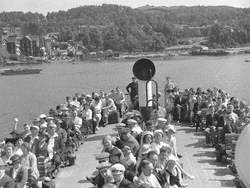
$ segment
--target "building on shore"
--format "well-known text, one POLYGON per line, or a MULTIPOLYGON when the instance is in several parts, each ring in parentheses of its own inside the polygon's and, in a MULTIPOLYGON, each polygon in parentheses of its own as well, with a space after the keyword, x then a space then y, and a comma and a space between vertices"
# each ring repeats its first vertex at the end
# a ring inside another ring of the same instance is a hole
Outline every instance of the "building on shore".
POLYGON ((16 54, 16 49, 17 45, 16 47, 17 42, 17 38, 16 35, 10 35, 12 36, 8 36, 6 42, 7 40, 6 47, 8 52, 13 55, 16 54))
POLYGON ((33 55, 32 44, 32 39, 28 36, 24 36, 20 41, 20 46, 21 54, 25 56, 31 56, 33 55))

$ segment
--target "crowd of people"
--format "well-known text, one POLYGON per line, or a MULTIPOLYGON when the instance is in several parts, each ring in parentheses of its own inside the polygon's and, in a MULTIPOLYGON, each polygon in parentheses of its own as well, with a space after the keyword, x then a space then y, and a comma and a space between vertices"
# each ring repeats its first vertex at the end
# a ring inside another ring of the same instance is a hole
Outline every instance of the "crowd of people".
MULTIPOLYGON (((249 107, 246 102, 231 96, 223 90, 215 88, 204 90, 200 88, 195 89, 193 88, 182 90, 176 87, 169 77, 167 77, 164 89, 164 102, 163 113, 154 114, 148 122, 143 122, 140 113, 135 111, 126 113, 123 118, 122 122, 116 125, 117 136, 106 135, 102 141, 103 149, 96 159, 98 163, 96 170, 91 177, 86 178, 99 188, 123 188, 127 187, 142 188, 163 188, 184 187, 188 185, 187 180, 193 180, 194 176, 185 171, 181 158, 183 157, 178 153, 175 134, 176 130, 175 125, 183 126, 185 125, 193 127, 197 131, 201 131, 205 133, 206 146, 212 147, 225 142, 225 135, 232 133, 240 133, 249 122, 250 114, 249 107)), ((136 81, 134 78, 127 90, 132 89, 136 92, 136 81)), ((136 105, 136 95, 130 95, 132 103, 136 105)))
MULTIPOLYGON (((40 179, 45 184, 54 183, 48 178, 54 178, 60 168, 74 165, 78 148, 89 134, 95 134, 102 125, 104 127, 109 124, 116 124, 117 133, 115 136, 107 135, 102 139, 103 150, 95 157, 99 164, 92 176, 86 178, 98 188, 165 188, 184 187, 188 185, 187 180, 193 180, 194 176, 185 171, 177 146, 175 134, 177 130, 175 125, 189 125, 194 127, 196 131, 201 130, 205 132, 207 146, 215 146, 221 142, 225 142, 225 133, 239 133, 250 121, 250 107, 243 101, 231 96, 223 90, 215 88, 206 90, 190 88, 182 91, 167 77, 164 89, 164 105, 157 108, 147 122, 143 122, 143 117, 139 111, 138 96, 138 84, 135 77, 126 89, 130 96, 131 106, 125 102, 125 95, 118 86, 109 93, 102 91, 94 92, 90 95, 76 93, 73 97, 67 97, 64 103, 49 110, 48 114, 41 114, 30 123, 25 123, 21 132, 17 117, 10 137, 6 138, 1 144, 0 173, 0 187, 9 188, 39 187, 40 179)), ((160 97, 157 93, 154 97, 160 97)))
MULTIPOLYGON (((192 88, 181 91, 171 82, 170 78, 167 78, 167 82, 165 88, 165 106, 167 113, 168 118, 178 123, 190 124, 196 128, 196 130, 205 130, 206 136, 206 143, 214 145, 216 132, 221 131, 222 135, 228 133, 240 133, 245 126, 249 124, 250 120, 250 106, 244 101, 232 96, 228 93, 220 89, 215 88, 204 90, 200 88, 196 89, 192 88)), ((222 142, 225 140, 222 138, 222 142)))
POLYGON ((98 130, 100 126, 105 126, 109 123, 118 123, 119 118, 123 113, 126 108, 124 104, 125 100, 125 96, 118 86, 109 93, 105 93, 104 91, 94 92, 90 95, 76 93, 73 97, 67 97, 64 103, 59 105, 54 109, 50 109, 48 114, 41 114, 30 123, 26 123, 20 126, 17 118, 14 119, 14 126, 10 136, 6 138, 1 142, 0 175, 0 187, 7 188, 25 188, 29 187, 33 188, 40 187, 54 187, 53 179, 61 168, 73 165, 76 158, 76 152, 79 146, 84 142, 86 137, 90 134, 95 134, 98 130))

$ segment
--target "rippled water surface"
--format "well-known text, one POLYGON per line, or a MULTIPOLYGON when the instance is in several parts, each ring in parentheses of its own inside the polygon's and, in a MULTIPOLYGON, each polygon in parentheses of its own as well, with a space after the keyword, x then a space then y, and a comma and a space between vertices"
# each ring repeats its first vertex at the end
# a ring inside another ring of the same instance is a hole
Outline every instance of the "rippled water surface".
MULTIPOLYGON (((125 92, 125 87, 129 82, 132 75, 132 67, 135 61, 127 62, 78 63, 74 64, 58 63, 42 65, 43 70, 40 74, 32 75, 0 76, 0 135, 1 137, 11 129, 14 116, 19 118, 22 123, 27 122, 42 113, 46 113, 49 108, 54 108, 57 104, 62 103, 67 95, 71 95, 77 92, 90 93, 94 90, 100 91, 99 89, 109 90, 119 85, 125 92)), ((214 87, 222 88, 230 92, 231 94, 244 99, 250 102, 250 63, 244 60, 250 59, 250 55, 234 55, 236 56, 212 57, 174 57, 165 61, 155 61, 156 71, 155 80, 157 80, 161 91, 162 90, 166 75, 171 76, 178 86, 182 88, 199 86, 203 88, 214 87)))

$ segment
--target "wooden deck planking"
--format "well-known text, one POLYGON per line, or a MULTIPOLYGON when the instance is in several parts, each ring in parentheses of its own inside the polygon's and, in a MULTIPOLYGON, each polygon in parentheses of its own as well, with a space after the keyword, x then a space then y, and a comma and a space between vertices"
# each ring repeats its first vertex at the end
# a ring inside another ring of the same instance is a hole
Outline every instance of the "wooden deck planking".
MULTIPOLYGON (((188 180, 189 186, 187 187, 194 188, 228 188, 235 187, 233 181, 234 177, 230 173, 230 172, 225 166, 220 164, 215 161, 215 154, 213 148, 207 148, 203 147, 204 143, 204 136, 199 133, 195 133, 193 129, 189 127, 182 127, 178 126, 176 135, 177 139, 178 150, 183 156, 182 160, 184 164, 184 169, 188 172, 195 176, 195 180, 188 180)), ((56 187, 59 188, 88 188, 93 187, 91 184, 85 181, 85 177, 90 175, 94 171, 97 164, 95 158, 95 154, 98 154, 101 150, 101 140, 105 135, 114 133, 113 126, 109 126, 105 128, 101 128, 96 135, 91 135, 88 140, 83 146, 82 145, 77 153, 76 165, 66 168, 61 170, 56 179, 56 187)))
POLYGON ((178 150, 183 156, 184 169, 188 172, 195 176, 195 180, 189 181, 189 187, 196 188, 208 188, 235 187, 233 180, 234 178, 230 172, 230 170, 224 165, 215 161, 215 148, 208 148, 204 147, 205 141, 205 137, 200 133, 195 133, 194 129, 189 127, 182 127, 178 126, 177 129, 177 135, 176 133, 178 150))

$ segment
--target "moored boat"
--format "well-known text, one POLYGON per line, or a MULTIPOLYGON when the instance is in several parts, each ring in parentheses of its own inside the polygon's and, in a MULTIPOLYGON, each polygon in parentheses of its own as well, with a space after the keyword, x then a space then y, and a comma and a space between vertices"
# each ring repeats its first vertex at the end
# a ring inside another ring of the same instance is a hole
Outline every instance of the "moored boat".
POLYGON ((15 75, 30 74, 39 74, 42 70, 43 69, 38 69, 26 68, 22 69, 18 68, 19 69, 9 69, 5 70, 0 74, 5 75, 15 75))

